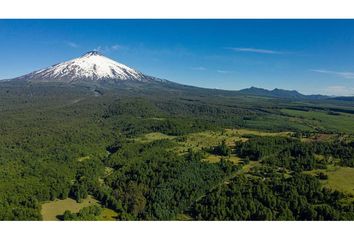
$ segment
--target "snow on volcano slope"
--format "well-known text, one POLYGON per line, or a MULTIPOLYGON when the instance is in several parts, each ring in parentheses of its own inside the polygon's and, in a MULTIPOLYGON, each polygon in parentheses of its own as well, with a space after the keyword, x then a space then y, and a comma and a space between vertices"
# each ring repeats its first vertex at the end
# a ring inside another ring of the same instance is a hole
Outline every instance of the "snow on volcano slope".
POLYGON ((93 81, 97 82, 102 81, 113 81, 130 80, 143 82, 157 80, 156 78, 145 75, 129 67, 104 56, 96 51, 91 51, 82 56, 82 57, 54 65, 50 67, 22 76, 15 79, 37 82, 65 82, 67 83, 81 81, 93 81))

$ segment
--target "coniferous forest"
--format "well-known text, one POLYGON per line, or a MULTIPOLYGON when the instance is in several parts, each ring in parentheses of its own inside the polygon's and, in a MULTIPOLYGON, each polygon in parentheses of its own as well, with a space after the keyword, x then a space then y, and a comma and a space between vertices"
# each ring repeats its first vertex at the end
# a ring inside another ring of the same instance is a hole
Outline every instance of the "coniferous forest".
POLYGON ((254 96, 245 94, 195 88, 161 89, 154 87, 143 89, 93 89, 86 87, 43 84, 21 86, 15 83, 1 83, 0 92, 0 220, 48 220, 48 205, 68 202, 82 206, 79 210, 72 210, 69 205, 61 205, 62 211, 55 213, 56 220, 354 220, 354 112, 353 101, 337 99, 301 100, 254 96), (85 205, 88 198, 92 204, 85 205), (104 216, 108 212, 112 213, 110 217, 104 216))

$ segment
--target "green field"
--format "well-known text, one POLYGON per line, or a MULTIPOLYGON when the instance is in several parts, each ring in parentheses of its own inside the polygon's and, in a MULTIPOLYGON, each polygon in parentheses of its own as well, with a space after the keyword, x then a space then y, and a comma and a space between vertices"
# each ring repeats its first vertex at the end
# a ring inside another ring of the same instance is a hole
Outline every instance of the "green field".
MULTIPOLYGON (((61 215, 67 210, 71 211, 72 213, 76 213, 80 211, 82 208, 94 205, 100 205, 100 203, 95 199, 91 196, 90 195, 85 199, 83 199, 81 203, 79 203, 73 199, 69 198, 63 200, 59 200, 57 199, 53 201, 47 202, 42 204, 42 207, 41 212, 43 220, 48 221, 56 221, 60 219, 56 218, 61 215)), ((117 217, 117 213, 110 209, 104 208, 103 209, 101 214, 98 218, 98 220, 113 220, 117 217)))
POLYGON ((222 131, 205 131, 186 135, 186 140, 181 142, 180 141, 180 145, 179 152, 186 152, 190 148, 197 150, 206 147, 215 146, 219 144, 225 139, 227 145, 231 147, 235 147, 235 141, 247 141, 248 138, 244 135, 268 136, 287 136, 291 133, 287 132, 271 132, 259 131, 247 129, 226 129, 222 131))
MULTIPOLYGON (((218 145, 224 140, 229 147, 234 148, 236 141, 241 141, 243 142, 248 140, 247 135, 260 136, 289 136, 292 132, 272 132, 260 131, 248 129, 225 129, 222 131, 206 131, 188 134, 184 136, 182 140, 174 136, 171 136, 157 132, 148 133, 135 138, 136 141, 144 143, 152 142, 158 140, 171 140, 178 146, 171 150, 175 151, 180 154, 186 153, 189 149, 193 149, 195 151, 203 149, 201 148, 213 147, 218 145)), ((207 154, 205 160, 211 163, 219 162, 221 157, 213 154, 207 154)), ((236 164, 240 162, 241 159, 234 155, 227 158, 232 162, 236 164)))
MULTIPOLYGON (((157 132, 147 133, 134 139, 139 142, 146 143, 155 141, 160 140, 170 140, 178 146, 170 150, 183 154, 187 153, 188 149, 193 149, 194 151, 201 150, 204 148, 217 146, 219 144, 225 139, 227 145, 233 149, 235 146, 235 142, 238 141, 244 142, 247 141, 249 136, 267 136, 274 137, 276 136, 285 137, 289 136, 293 133, 288 131, 280 132, 270 132, 257 130, 245 129, 225 129, 222 131, 206 131, 188 134, 184 136, 182 141, 178 138, 174 136, 170 136, 157 132)), ((222 157, 208 152, 203 160, 212 163, 216 163, 220 161, 221 158, 222 157)), ((235 164, 239 164, 242 159, 234 154, 226 158, 235 164)), ((255 162, 251 162, 242 168, 244 172, 248 172, 251 168, 255 166, 259 166, 260 163, 255 162)))
POLYGON ((354 197, 354 168, 347 167, 333 166, 328 166, 328 169, 324 170, 315 170, 308 172, 312 175, 315 175, 320 172, 324 173, 328 176, 328 180, 321 180, 325 187, 326 186, 332 189, 336 190, 353 195, 354 197))
POLYGON ((147 143, 158 140, 169 139, 173 139, 176 137, 171 136, 158 132, 152 132, 139 137, 135 139, 137 141, 143 143, 147 143))
POLYGON ((113 210, 107 208, 103 208, 101 215, 99 216, 97 220, 104 221, 115 221, 117 218, 118 214, 113 210))
POLYGON ((352 114, 341 113, 338 115, 331 115, 325 112, 319 111, 303 111, 288 109, 283 109, 282 112, 289 115, 289 116, 296 117, 298 122, 299 121, 308 126, 312 128, 325 131, 329 131, 354 133, 353 122, 354 124, 354 115, 352 114))
MULTIPOLYGON (((205 161, 207 161, 211 163, 219 162, 221 158, 222 157, 213 154, 209 154, 205 159, 205 161)), ((238 164, 240 161, 242 159, 236 156, 231 156, 227 158, 227 159, 236 164, 238 164)))
POLYGON ((331 171, 327 171, 326 173, 329 177, 327 182, 326 183, 329 187, 334 189, 354 195, 354 168, 344 167, 337 167, 335 170, 331 171))
POLYGON ((75 213, 79 211, 80 209, 93 205, 98 204, 98 201, 93 198, 91 197, 93 196, 89 196, 80 203, 70 198, 69 198, 62 200, 56 200, 44 203, 42 206, 41 215, 42 213, 43 220, 50 220, 48 221, 58 220, 57 215, 62 215, 65 211, 66 210, 70 210, 70 211, 75 213))

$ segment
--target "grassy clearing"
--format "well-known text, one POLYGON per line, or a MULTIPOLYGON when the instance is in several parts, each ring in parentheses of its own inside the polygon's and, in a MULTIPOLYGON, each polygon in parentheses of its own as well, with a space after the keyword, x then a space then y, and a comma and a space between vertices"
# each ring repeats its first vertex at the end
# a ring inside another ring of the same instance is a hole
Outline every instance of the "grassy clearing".
POLYGON ((227 145, 234 149, 235 145, 235 141, 246 141, 249 139, 243 136, 249 134, 249 135, 266 136, 288 136, 291 132, 265 132, 253 130, 245 129, 226 129, 222 131, 205 131, 196 133, 188 134, 185 141, 179 143, 179 147, 177 147, 177 152, 182 153, 186 152, 190 148, 194 150, 199 150, 204 147, 208 147, 215 146, 219 144, 225 139, 227 145))
POLYGON ((176 220, 181 221, 189 221, 193 220, 193 218, 187 214, 183 213, 179 214, 178 215, 177 213, 176 220))
MULTIPOLYGON (((100 203, 95 199, 91 196, 90 195, 80 203, 78 203, 74 200, 70 198, 68 198, 63 200, 59 200, 57 199, 53 201, 47 202, 42 204, 41 214, 44 221, 56 221, 60 220, 56 216, 62 215, 66 210, 70 210, 72 213, 76 213, 80 211, 82 208, 94 205, 100 205, 100 203)), ((117 213, 111 209, 103 208, 101 215, 99 216, 97 220, 115 220, 117 216, 117 213)))
POLYGON ((148 119, 162 121, 166 119, 166 118, 152 117, 153 118, 148 118, 148 119))
MULTIPOLYGON (((179 137, 170 136, 157 132, 149 133, 136 138, 136 141, 146 143, 158 140, 166 139, 174 141, 177 146, 172 149, 178 154, 182 154, 187 153, 188 149, 192 149, 195 151, 201 150, 203 148, 213 147, 218 145, 224 140, 229 147, 234 148, 236 141, 246 141, 249 139, 244 135, 269 136, 289 136, 292 132, 269 132, 259 131, 247 129, 226 129, 222 131, 206 131, 188 134, 184 136, 182 141, 179 137)), ((205 160, 214 163, 220 161, 220 156, 208 154, 205 160)), ((236 164, 240 162, 241 159, 233 155, 229 159, 236 164)))
POLYGON ((74 200, 70 198, 69 198, 62 200, 56 200, 44 203, 42 206, 41 215, 42 213, 43 220, 50 221, 58 220, 56 216, 61 215, 66 211, 64 210, 69 210, 74 213, 79 212, 80 209, 97 204, 99 204, 98 201, 91 196, 89 196, 80 203, 78 203, 74 200))
MULTIPOLYGON (((209 162, 211 163, 215 163, 220 161, 221 157, 222 156, 212 155, 214 154, 209 154, 204 160, 209 162)), ((241 160, 242 159, 236 156, 231 156, 229 157, 225 157, 228 159, 232 162, 236 164, 240 162, 241 160)))
POLYGON ((136 137, 136 141, 143 143, 147 143, 152 142, 158 140, 168 139, 172 139, 176 138, 174 136, 170 136, 159 132, 153 132, 141 136, 137 138, 136 137))
POLYGON ((99 216, 97 220, 102 221, 115 221, 118 215, 118 213, 117 213, 113 210, 107 208, 103 208, 101 215, 99 216))
POLYGON ((340 136, 339 134, 327 134, 317 133, 319 134, 315 134, 312 136, 299 138, 303 142, 328 142, 336 140, 343 140, 348 136, 342 135, 344 136, 340 136))
POLYGON ((248 164, 244 165, 241 171, 241 172, 245 173, 249 173, 252 169, 252 168, 260 166, 262 164, 258 161, 250 161, 248 164))
POLYGON ((326 171, 327 176, 328 174, 328 179, 325 184, 329 187, 334 189, 354 195, 354 168, 344 167, 336 167, 336 169, 331 171, 332 170, 326 171))
POLYGON ((84 160, 88 160, 92 157, 88 156, 83 156, 85 157, 81 157, 77 159, 79 162, 86 161, 84 160))
POLYGON ((312 175, 315 175, 321 172, 325 173, 328 177, 328 180, 322 180, 321 182, 326 186, 334 190, 336 190, 349 194, 354 195, 354 168, 335 166, 331 165, 325 170, 315 170, 307 172, 308 173, 312 175))
POLYGON ((184 152, 188 152, 186 151, 190 148, 194 150, 200 150, 205 147, 209 147, 218 145, 222 140, 226 139, 226 136, 223 136, 221 132, 205 131, 204 132, 200 132, 196 133, 188 134, 185 141, 179 143, 178 151, 183 153, 184 152))
POLYGON ((292 133, 287 131, 285 132, 267 132, 254 130, 244 129, 226 129, 226 133, 230 135, 234 135, 239 136, 248 135, 265 136, 288 136, 292 133))
POLYGON ((178 138, 174 136, 170 136, 159 132, 154 132, 146 134, 136 138, 135 140, 139 142, 146 143, 158 140, 166 139, 170 140, 174 140, 179 146, 177 150, 180 150, 177 152, 186 152, 190 147, 194 150, 199 150, 205 147, 215 146, 219 144, 225 139, 227 145, 231 147, 235 147, 235 141, 246 141, 249 139, 246 137, 242 137, 245 135, 268 136, 289 136, 292 132, 267 132, 245 129, 226 129, 222 131, 206 131, 195 133, 188 134, 183 141, 178 141, 178 138))
POLYGON ((313 111, 307 111, 309 112, 304 111, 285 109, 283 109, 282 112, 297 118, 305 124, 312 127, 314 129, 325 130, 354 133, 354 124, 353 126, 354 118, 354 114, 349 114, 342 113, 339 115, 331 115, 325 112, 313 111))
POLYGON ((113 173, 114 169, 110 167, 105 167, 105 172, 104 170, 105 174, 105 178, 106 177, 113 173))

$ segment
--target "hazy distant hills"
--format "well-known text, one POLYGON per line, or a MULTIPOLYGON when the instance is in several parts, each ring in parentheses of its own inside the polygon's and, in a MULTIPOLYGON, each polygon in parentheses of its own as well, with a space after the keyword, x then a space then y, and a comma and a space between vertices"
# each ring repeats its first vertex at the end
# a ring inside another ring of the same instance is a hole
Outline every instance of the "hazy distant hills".
POLYGON ((305 95, 298 92, 294 90, 285 90, 276 88, 272 90, 268 90, 261 88, 254 87, 250 87, 250 88, 243 89, 239 91, 240 93, 248 95, 262 96, 267 97, 281 98, 296 99, 302 100, 303 99, 314 99, 312 100, 319 99, 325 99, 330 98, 329 96, 321 95, 305 95))

